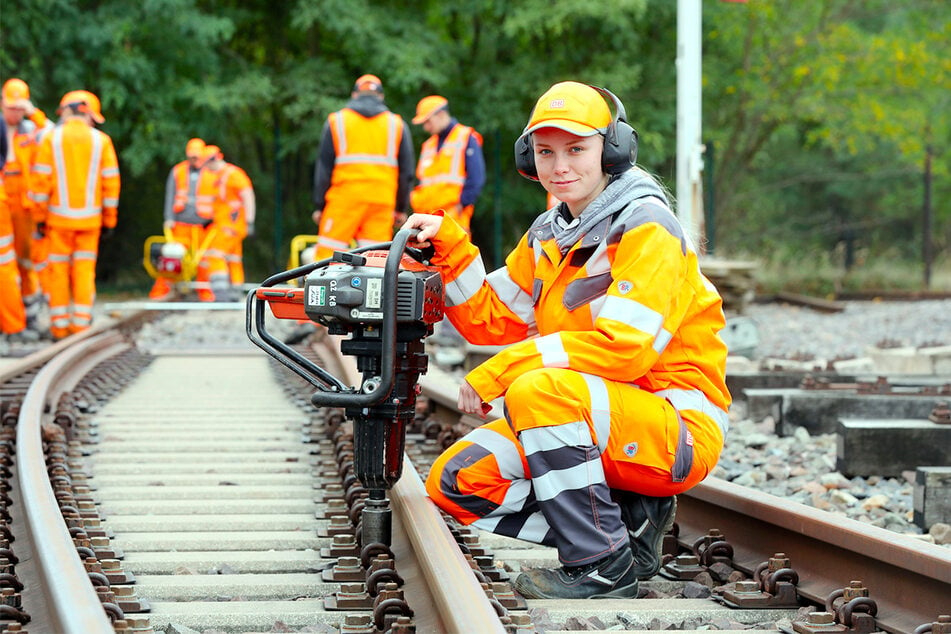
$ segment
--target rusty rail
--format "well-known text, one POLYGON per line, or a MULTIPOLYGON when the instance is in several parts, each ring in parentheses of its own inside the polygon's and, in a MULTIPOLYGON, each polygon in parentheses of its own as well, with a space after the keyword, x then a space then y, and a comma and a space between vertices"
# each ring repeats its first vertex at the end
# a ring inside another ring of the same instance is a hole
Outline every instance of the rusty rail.
MULTIPOLYGON (((39 372, 28 390, 21 407, 17 428, 17 476, 24 512, 30 532, 38 573, 41 577, 46 601, 41 613, 52 621, 52 630, 66 634, 114 634, 114 629, 90 580, 63 519, 45 467, 46 462, 43 450, 42 431, 46 406, 52 395, 61 393, 72 385, 98 361, 126 348, 117 333, 92 334, 56 350, 52 359, 39 372)), ((39 610, 31 607, 29 611, 34 613, 39 610)))
POLYGON ((860 580, 878 606, 877 625, 886 632, 910 634, 919 626, 947 612, 951 595, 951 551, 899 534, 714 478, 709 478, 679 498, 677 521, 682 542, 691 543, 716 526, 734 548, 733 564, 748 573, 778 552, 786 553, 799 574, 798 593, 821 606, 831 593, 848 586, 852 580, 860 580))
MULTIPOLYGON (((468 562, 462 554, 438 510, 426 494, 421 480, 410 458, 404 455, 404 465, 402 475, 390 492, 389 496, 394 510, 394 549, 398 556, 401 549, 415 560, 412 567, 420 572, 410 595, 414 604, 424 603, 436 609, 417 609, 417 614, 425 614, 428 621, 415 623, 419 631, 430 631, 503 633, 505 630, 468 562)), ((352 358, 340 354, 340 337, 318 336, 316 345, 320 346, 320 356, 332 371, 345 378, 353 385, 359 384, 359 376, 352 358)), ((404 575, 406 571, 397 558, 397 566, 404 575)))

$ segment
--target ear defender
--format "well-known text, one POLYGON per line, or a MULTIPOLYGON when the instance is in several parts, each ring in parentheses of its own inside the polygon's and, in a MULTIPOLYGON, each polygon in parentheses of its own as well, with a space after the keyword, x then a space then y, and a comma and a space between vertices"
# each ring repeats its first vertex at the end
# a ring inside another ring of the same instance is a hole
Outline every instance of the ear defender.
POLYGON ((632 168, 636 163, 638 147, 638 136, 636 131, 627 121, 625 108, 617 96, 603 88, 591 86, 596 90, 611 101, 615 107, 615 116, 605 133, 604 150, 602 156, 602 167, 606 173, 614 175, 622 173, 632 168))
POLYGON ((524 133, 515 141, 515 163, 517 171, 524 177, 530 180, 538 181, 538 177, 534 159, 534 150, 530 133, 524 133))
MULTIPOLYGON (((628 123, 624 106, 616 95, 606 89, 591 85, 591 87, 615 105, 615 115, 604 133, 604 147, 602 155, 602 169, 607 173, 613 175, 622 173, 632 168, 636 163, 638 148, 638 136, 636 130, 628 123)), ((531 138, 531 133, 523 132, 514 143, 516 170, 524 177, 537 182, 538 176, 534 158, 534 150, 531 138)))

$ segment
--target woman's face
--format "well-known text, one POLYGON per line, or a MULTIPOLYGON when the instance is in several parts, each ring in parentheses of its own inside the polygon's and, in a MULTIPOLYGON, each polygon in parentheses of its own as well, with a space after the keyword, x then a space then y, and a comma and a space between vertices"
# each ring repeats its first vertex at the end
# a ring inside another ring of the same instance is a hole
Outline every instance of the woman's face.
POLYGON ((603 172, 601 164, 603 145, 603 137, 599 134, 587 137, 581 137, 557 128, 546 127, 535 131, 532 136, 535 164, 540 182, 547 191, 560 200, 566 203, 573 216, 577 217, 606 187, 609 177, 603 172))

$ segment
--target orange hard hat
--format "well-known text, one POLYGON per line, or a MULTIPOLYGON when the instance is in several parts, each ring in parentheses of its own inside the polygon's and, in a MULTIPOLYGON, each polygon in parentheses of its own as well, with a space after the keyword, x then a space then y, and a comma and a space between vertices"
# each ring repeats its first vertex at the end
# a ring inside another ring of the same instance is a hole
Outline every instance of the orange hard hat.
POLYGON ((30 97, 30 88, 24 80, 14 77, 3 83, 3 101, 10 105, 22 100, 29 101, 30 97))
POLYGON ((203 159, 207 161, 215 159, 223 159, 223 154, 219 146, 215 145, 206 145, 204 149, 203 155, 203 159))
POLYGON ((354 92, 358 92, 369 91, 381 93, 383 92, 382 82, 379 77, 371 74, 364 74, 358 78, 355 82, 353 89, 354 92))
POLYGON ((11 78, 4 83, 2 90, 2 99, 5 105, 15 107, 25 105, 23 102, 28 102, 30 98, 30 93, 28 85, 23 80, 16 78, 11 78))
POLYGON ((438 111, 448 106, 448 100, 442 96, 436 95, 430 95, 420 100, 417 106, 416 115, 412 120, 412 124, 422 124, 438 111))
POLYGON ((105 119, 101 113, 101 107, 99 99, 95 94, 85 90, 77 90, 66 93, 60 101, 60 108, 68 106, 78 105, 85 106, 84 111, 89 113, 95 122, 100 124, 104 123, 105 119))
POLYGON ((202 157, 206 144, 201 138, 192 138, 187 143, 185 153, 188 158, 198 157, 198 158, 202 157))

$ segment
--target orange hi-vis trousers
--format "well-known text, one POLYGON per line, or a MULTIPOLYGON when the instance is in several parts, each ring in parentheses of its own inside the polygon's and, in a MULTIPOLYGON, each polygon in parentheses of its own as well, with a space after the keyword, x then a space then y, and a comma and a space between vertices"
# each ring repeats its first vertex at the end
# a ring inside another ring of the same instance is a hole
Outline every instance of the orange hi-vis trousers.
MULTIPOLYGON (((26 325, 26 316, 21 294, 20 277, 14 245, 14 233, 9 211, 4 200, 0 199, 0 294, 3 298, 0 302, 0 332, 10 334, 22 331, 26 325)), ((3 186, 0 179, 0 190, 3 186)))
POLYGON ((685 491, 700 482, 716 464, 724 441, 717 425, 696 423, 707 415, 693 408, 679 412, 663 394, 646 392, 633 385, 565 369, 544 368, 525 373, 510 386, 504 398, 507 419, 490 422, 470 432, 447 449, 435 462, 426 481, 426 490, 438 506, 464 524, 512 537, 556 547, 563 565, 576 566, 599 560, 629 541, 618 506, 610 501, 612 488, 653 496, 670 496, 685 491))
POLYGON ((393 235, 394 209, 392 205, 359 202, 355 201, 334 199, 328 202, 322 212, 319 225, 317 247, 315 255, 316 261, 331 257, 334 251, 345 251, 351 248, 351 241, 355 240, 359 247, 391 240, 393 235))
POLYGON ((50 332, 56 340, 89 328, 92 322, 92 310, 96 295, 95 272, 101 228, 78 230, 48 227, 49 248, 48 265, 50 332))

